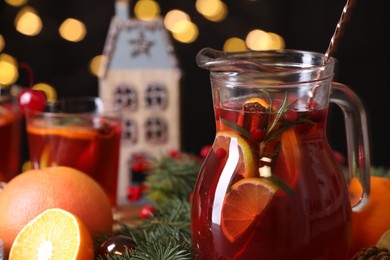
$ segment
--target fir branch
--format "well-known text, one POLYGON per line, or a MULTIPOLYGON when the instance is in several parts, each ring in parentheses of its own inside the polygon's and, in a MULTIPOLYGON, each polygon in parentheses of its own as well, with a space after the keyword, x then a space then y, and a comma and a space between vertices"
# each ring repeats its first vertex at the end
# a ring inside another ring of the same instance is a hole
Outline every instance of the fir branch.
POLYGON ((131 256, 131 252, 133 251, 127 251, 123 254, 125 255, 115 255, 105 254, 105 256, 104 257, 100 256, 97 257, 96 260, 127 260, 132 259, 131 256))
POLYGON ((184 241, 189 244, 191 243, 190 234, 190 225, 189 227, 190 219, 190 201, 174 197, 164 203, 156 206, 156 214, 152 218, 144 220, 144 221, 137 229, 133 231, 134 235, 134 239, 139 240, 158 239, 162 236, 166 236, 168 234, 179 241, 184 241))
POLYGON ((380 167, 372 167, 371 170, 371 175, 374 176, 382 177, 386 178, 390 178, 390 168, 380 167))
POLYGON ((129 259, 146 260, 181 260, 192 259, 192 255, 189 247, 180 243, 181 242, 169 236, 164 236, 157 239, 158 240, 149 241, 140 244, 136 249, 132 251, 131 258, 129 259))
POLYGON ((152 159, 150 169, 147 173, 145 184, 148 188, 145 194, 149 199, 158 203, 161 203, 174 197, 183 198, 188 199, 193 190, 201 164, 199 160, 195 156, 182 154, 179 158, 174 158, 171 156, 164 156, 159 159, 152 159))
POLYGON ((127 251, 125 255, 121 256, 113 256, 107 255, 106 259, 111 260, 125 260, 136 259, 141 260, 145 259, 152 260, 161 260, 192 259, 190 227, 190 201, 178 198, 173 198, 156 207, 156 214, 152 218, 144 220, 138 227, 130 227, 124 224, 121 227, 114 235, 120 234, 130 237, 135 243, 137 247, 131 251, 127 251))

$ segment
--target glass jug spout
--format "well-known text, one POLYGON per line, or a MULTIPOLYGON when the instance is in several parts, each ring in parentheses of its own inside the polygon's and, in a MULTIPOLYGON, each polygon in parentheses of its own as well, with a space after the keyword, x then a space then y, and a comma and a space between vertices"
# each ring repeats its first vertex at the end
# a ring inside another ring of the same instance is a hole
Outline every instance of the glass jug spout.
POLYGON ((207 69, 211 71, 228 72, 241 72, 245 71, 250 72, 260 71, 267 72, 282 71, 286 70, 286 68, 271 66, 261 62, 262 61, 255 57, 255 53, 249 52, 226 52, 217 50, 210 48, 205 48, 200 51, 196 57, 196 61, 198 66, 202 68, 207 69))
POLYGON ((282 50, 256 51, 232 52, 226 52, 217 50, 210 48, 204 48, 197 53, 196 62, 199 67, 209 70, 215 76, 226 80, 239 81, 243 80, 247 83, 249 79, 270 81, 271 80, 284 83, 297 83, 320 80, 324 80, 333 77, 333 71, 336 59, 332 58, 325 60, 324 54, 305 51, 290 50, 286 49, 282 50))

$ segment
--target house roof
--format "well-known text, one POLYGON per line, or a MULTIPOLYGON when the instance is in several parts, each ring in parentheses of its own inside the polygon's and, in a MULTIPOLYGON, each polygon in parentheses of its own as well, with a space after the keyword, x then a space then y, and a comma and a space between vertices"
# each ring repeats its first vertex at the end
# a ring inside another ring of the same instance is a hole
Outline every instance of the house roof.
POLYGON ((124 19, 117 16, 114 16, 111 22, 103 52, 105 58, 100 69, 100 77, 104 77, 109 69, 151 69, 155 68, 164 69, 177 68, 177 61, 170 38, 161 18, 149 21, 143 21, 136 19, 124 19))

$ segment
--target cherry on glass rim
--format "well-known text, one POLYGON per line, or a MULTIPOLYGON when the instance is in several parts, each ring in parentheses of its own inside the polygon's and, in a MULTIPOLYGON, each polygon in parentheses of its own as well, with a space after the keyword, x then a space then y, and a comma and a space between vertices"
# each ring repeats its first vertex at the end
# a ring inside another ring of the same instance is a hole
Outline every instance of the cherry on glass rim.
POLYGON ((30 89, 23 89, 20 93, 18 98, 18 102, 20 107, 23 111, 26 111, 26 109, 38 111, 43 111, 46 103, 46 96, 44 92, 36 90, 30 89))

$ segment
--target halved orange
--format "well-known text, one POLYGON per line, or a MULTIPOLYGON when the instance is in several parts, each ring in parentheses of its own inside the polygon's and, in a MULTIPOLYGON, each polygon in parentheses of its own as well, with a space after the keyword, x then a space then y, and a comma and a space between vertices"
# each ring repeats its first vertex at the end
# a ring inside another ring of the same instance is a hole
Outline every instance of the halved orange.
POLYGON ((251 148, 246 140, 241 136, 235 132, 231 131, 220 131, 216 133, 216 138, 214 142, 213 147, 214 152, 221 148, 225 150, 225 151, 229 153, 233 153, 238 152, 240 158, 236 167, 236 172, 244 177, 252 177, 256 176, 256 173, 253 154, 252 153, 251 148))
POLYGON ((94 259, 94 251, 93 242, 90 234, 84 223, 75 215, 69 212, 59 208, 52 208, 43 212, 32 220, 19 232, 12 245, 9 256, 9 260, 19 260, 40 259, 47 260, 51 259, 78 260, 90 260, 94 259))
POLYGON ((253 177, 251 178, 246 178, 239 181, 232 185, 231 189, 224 199, 221 216, 221 228, 224 235, 229 241, 233 242, 241 236, 246 231, 251 227, 255 220, 259 218, 267 207, 278 189, 273 183, 265 178, 257 178, 253 177))

